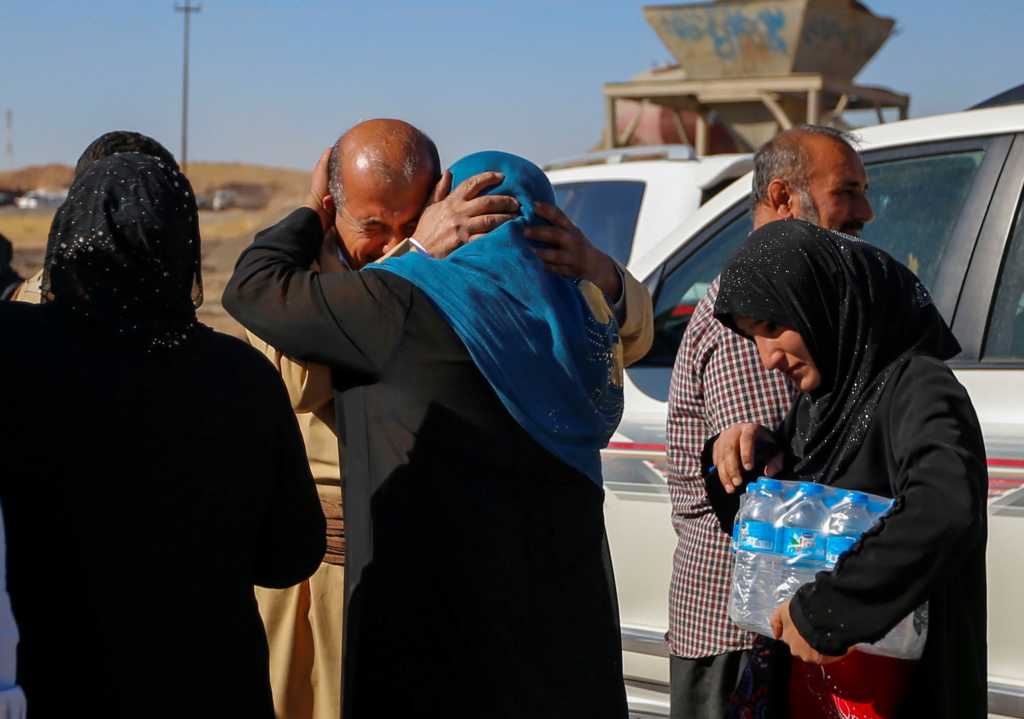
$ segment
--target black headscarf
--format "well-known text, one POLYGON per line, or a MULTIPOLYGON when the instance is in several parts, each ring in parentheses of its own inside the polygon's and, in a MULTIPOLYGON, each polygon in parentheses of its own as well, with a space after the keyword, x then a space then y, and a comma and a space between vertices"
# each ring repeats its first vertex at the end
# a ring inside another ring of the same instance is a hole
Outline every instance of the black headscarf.
POLYGON ((175 168, 158 158, 132 152, 116 154, 96 161, 75 180, 63 205, 58 209, 51 227, 46 260, 55 304, 99 330, 108 330, 116 336, 138 341, 149 349, 177 347, 187 341, 196 327, 195 303, 201 295, 201 255, 197 208, 189 181, 175 168))
POLYGON ((76 164, 74 179, 80 177, 90 165, 100 159, 117 153, 128 152, 136 152, 158 158, 175 170, 179 169, 178 165, 172 154, 160 143, 151 137, 134 131, 119 130, 105 133, 97 138, 86 147, 76 164))
POLYGON ((796 220, 772 222, 752 233, 722 274, 714 316, 737 333, 734 317, 745 316, 793 328, 800 334, 823 379, 818 389, 799 398, 792 448, 799 459, 793 472, 810 480, 828 482, 843 471, 864 438, 887 380, 914 355, 929 355, 945 361, 959 353, 960 347, 926 291, 913 272, 877 247, 857 239, 796 220))
MULTIPOLYGON (((76 165, 73 182, 77 182, 93 163, 118 153, 128 153, 135 152, 154 157, 172 170, 179 171, 180 169, 172 154, 156 140, 140 133, 129 131, 112 131, 103 134, 90 143, 83 152, 76 165)), ((54 236, 52 233, 47 243, 40 289, 45 302, 51 292, 51 286, 49 258, 53 255, 55 248, 54 236)), ((201 276, 197 276, 197 285, 194 291, 198 298, 196 308, 202 304, 201 276)))

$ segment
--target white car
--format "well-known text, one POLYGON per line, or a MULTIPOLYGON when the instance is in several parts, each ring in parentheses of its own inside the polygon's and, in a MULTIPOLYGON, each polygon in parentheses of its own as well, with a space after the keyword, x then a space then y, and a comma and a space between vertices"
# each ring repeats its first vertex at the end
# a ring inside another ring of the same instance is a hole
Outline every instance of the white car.
MULTIPOLYGON (((867 128, 858 133, 870 181, 869 196, 877 217, 862 234, 913 268, 930 290, 964 349, 950 364, 975 404, 985 434, 990 476, 988 573, 989 661, 989 711, 1024 718, 1024 623, 1016 616, 1024 597, 1024 332, 1024 104, 906 121, 867 128)), ((669 668, 664 638, 667 627, 669 587, 676 536, 671 526, 665 450, 666 403, 672 365, 689 315, 732 252, 743 242, 751 228, 749 208, 752 176, 748 173, 702 206, 642 256, 629 257, 629 269, 650 286, 655 304, 655 341, 649 356, 627 371, 625 416, 603 457, 607 524, 619 596, 627 689, 632 713, 667 716, 669 668)), ((634 245, 641 248, 648 240, 638 237, 634 245)))
POLYGON ((716 194, 752 168, 752 154, 732 154, 697 158, 691 147, 683 145, 666 145, 623 148, 591 153, 576 158, 550 163, 544 167, 555 190, 557 203, 573 220, 593 244, 624 265, 647 254, 655 244, 716 194))
POLYGON ((68 189, 56 190, 39 189, 30 191, 19 197, 13 201, 18 209, 34 209, 54 207, 58 207, 67 199, 68 189))

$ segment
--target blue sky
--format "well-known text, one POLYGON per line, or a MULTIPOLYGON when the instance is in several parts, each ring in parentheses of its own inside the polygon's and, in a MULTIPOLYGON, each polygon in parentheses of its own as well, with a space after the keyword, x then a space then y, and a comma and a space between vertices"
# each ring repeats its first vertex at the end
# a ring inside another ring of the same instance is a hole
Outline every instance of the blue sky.
MULTIPOLYGON (((409 120, 434 137, 446 162, 483 147, 513 151, 541 162, 583 151, 599 140, 602 124, 601 83, 624 79, 671 58, 641 14, 642 0, 537 0, 458 2, 205 0, 201 14, 193 15, 189 155, 192 160, 242 161, 306 168, 341 131, 360 119, 391 115, 409 120)), ((0 71, 0 110, 14 109, 15 165, 73 161, 91 139, 110 128, 134 129, 151 134, 179 153, 182 17, 173 11, 173 0, 24 1, 5 0, 0 15, 0 44, 4 66, 0 71)), ((912 94, 911 116, 959 110, 1024 80, 1019 34, 1024 23, 1024 0, 865 0, 873 12, 897 18, 899 31, 857 78, 862 84, 879 84, 912 94)), ((0 154, 0 169, 10 167, 0 154)))

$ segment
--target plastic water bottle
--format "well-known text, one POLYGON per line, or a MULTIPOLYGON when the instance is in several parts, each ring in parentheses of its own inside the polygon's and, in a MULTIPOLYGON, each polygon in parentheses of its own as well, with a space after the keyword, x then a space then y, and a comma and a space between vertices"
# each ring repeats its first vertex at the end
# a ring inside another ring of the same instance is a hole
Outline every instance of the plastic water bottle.
POLYGON ((775 550, 775 522, 779 516, 779 509, 782 504, 782 493, 783 487, 780 481, 762 477, 748 488, 748 497, 743 509, 736 517, 735 538, 737 550, 758 553, 769 553, 775 550))
POLYGON ((847 551, 874 523, 875 519, 870 510, 868 497, 863 493, 852 491, 847 493, 833 506, 829 521, 825 560, 828 568, 833 568, 840 555, 847 551))
POLYGON ((780 559, 779 577, 773 596, 778 604, 791 596, 800 586, 813 580, 815 573, 826 568, 825 560, 830 513, 823 500, 824 490, 822 485, 810 483, 800 483, 800 487, 789 507, 777 522, 777 539, 776 550, 780 559))
POLYGON ((739 626, 762 633, 771 634, 769 619, 775 605, 772 590, 774 583, 775 561, 773 553, 776 545, 776 529, 774 524, 783 502, 781 481, 762 478, 748 487, 746 500, 736 519, 734 530, 734 545, 736 552, 734 575, 730 597, 730 615, 739 626))

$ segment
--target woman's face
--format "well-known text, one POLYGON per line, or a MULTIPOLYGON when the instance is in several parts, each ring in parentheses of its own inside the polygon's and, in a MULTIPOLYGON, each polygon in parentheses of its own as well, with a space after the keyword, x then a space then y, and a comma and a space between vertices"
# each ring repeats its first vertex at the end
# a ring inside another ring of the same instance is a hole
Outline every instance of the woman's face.
POLYGON ((767 370, 779 370, 791 378, 801 392, 808 393, 817 388, 821 383, 821 375, 802 337, 796 330, 770 322, 737 315, 734 319, 737 328, 755 341, 762 364, 767 370))

